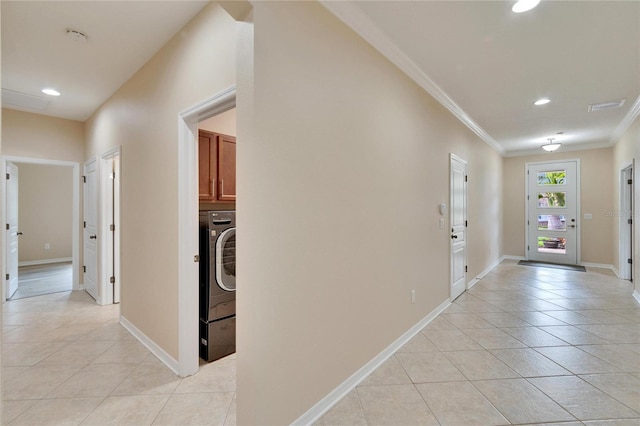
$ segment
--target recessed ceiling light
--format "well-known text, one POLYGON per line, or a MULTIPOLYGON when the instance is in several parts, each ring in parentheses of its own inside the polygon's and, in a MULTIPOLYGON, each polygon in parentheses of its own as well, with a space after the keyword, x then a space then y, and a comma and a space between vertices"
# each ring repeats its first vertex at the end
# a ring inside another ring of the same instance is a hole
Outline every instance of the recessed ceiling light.
POLYGON ((534 105, 539 106, 547 104, 550 102, 550 99, 546 98, 542 98, 537 100, 534 102, 534 105))
POLYGON ((512 10, 515 13, 520 13, 528 11, 536 7, 540 2, 540 0, 519 0, 513 5, 512 10))
POLYGON ((57 91, 57 90, 50 88, 41 89, 43 90, 41 91, 45 94, 52 96, 60 96, 60 92, 57 91))

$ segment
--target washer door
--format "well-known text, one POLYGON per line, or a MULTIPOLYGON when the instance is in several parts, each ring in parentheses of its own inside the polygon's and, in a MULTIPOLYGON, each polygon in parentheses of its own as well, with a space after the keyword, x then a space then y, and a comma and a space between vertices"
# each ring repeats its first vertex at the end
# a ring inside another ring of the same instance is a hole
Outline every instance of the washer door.
POLYGON ((229 291, 236 291, 236 267, 235 252, 236 246, 235 227, 227 229, 221 233, 216 241, 216 263, 215 267, 216 273, 216 281, 218 286, 224 290, 229 291))

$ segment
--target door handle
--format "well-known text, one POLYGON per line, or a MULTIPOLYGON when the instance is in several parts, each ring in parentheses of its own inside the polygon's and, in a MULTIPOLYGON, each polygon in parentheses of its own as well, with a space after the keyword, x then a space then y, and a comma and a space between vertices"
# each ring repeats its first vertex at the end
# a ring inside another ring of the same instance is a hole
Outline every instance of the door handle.
POLYGON ((576 225, 572 224, 573 225, 569 225, 570 228, 576 228, 576 225))
POLYGON ((459 237, 456 235, 451 235, 452 240, 453 239, 457 239, 459 237))
POLYGON ((97 235, 93 234, 95 235, 91 235, 90 234, 89 239, 97 239, 97 235))
POLYGON ((22 236, 23 234, 23 232, 17 232, 17 236, 22 236))

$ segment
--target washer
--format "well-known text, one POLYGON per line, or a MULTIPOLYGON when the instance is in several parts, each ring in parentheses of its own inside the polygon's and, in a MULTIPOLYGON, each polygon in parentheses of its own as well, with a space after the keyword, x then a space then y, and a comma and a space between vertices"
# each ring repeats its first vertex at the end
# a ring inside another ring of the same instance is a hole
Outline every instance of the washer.
POLYGON ((200 228, 200 338, 199 348, 200 356, 204 361, 213 361, 235 352, 235 324, 236 316, 235 301, 236 297, 235 224, 235 211, 202 211, 199 216, 200 228))

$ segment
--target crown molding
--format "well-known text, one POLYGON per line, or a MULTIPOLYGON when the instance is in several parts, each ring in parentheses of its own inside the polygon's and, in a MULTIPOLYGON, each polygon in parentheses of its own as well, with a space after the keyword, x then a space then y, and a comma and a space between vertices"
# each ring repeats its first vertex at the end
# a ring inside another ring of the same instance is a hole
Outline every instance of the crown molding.
POLYGON ((640 115, 640 96, 638 96, 634 103, 630 108, 624 118, 616 128, 609 140, 609 146, 613 146, 621 139, 624 134, 633 123, 640 115))
POLYGON ((392 41, 356 6, 352 2, 340 1, 321 0, 320 3, 328 10, 365 40, 433 97, 487 144, 501 155, 505 156, 505 149, 500 145, 460 107, 392 41))

